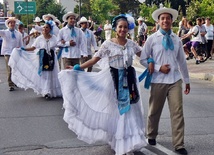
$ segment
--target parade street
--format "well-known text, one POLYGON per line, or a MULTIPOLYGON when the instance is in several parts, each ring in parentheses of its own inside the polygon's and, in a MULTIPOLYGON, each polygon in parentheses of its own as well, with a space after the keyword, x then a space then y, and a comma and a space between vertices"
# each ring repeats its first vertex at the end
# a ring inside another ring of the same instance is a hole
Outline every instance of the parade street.
MULTIPOLYGON (((39 95, 37 95, 31 90, 24 90, 19 88, 15 88, 15 91, 8 91, 7 76, 4 57, 0 57, 0 155, 114 155, 114 154, 109 145, 100 143, 92 145, 89 145, 77 139, 76 134, 69 130, 63 119, 64 110, 62 107, 63 99, 59 98, 47 100, 39 95)), ((184 96, 185 135, 185 146, 189 153, 189 155, 213 155, 214 149, 214 82, 195 79, 191 79, 191 93, 184 96)), ((158 144, 154 147, 148 145, 139 152, 136 152, 135 155, 175 155, 172 145, 170 118, 167 104, 165 104, 159 127, 159 134, 157 140, 158 144)), ((144 80, 141 83, 141 93, 143 102, 145 123, 146 122, 149 94, 149 90, 143 88, 144 80)), ((143 70, 142 68, 138 68, 137 71, 143 70)))

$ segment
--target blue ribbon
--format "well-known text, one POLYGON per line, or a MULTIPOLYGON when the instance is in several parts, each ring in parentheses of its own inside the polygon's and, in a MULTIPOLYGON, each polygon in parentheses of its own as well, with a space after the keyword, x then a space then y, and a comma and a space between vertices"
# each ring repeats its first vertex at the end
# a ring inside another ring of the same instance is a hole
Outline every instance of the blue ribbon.
POLYGON ((66 53, 68 52, 68 47, 64 47, 60 47, 60 49, 57 55, 57 57, 58 61, 61 57, 63 49, 64 48, 66 53))
POLYGON ((160 32, 164 35, 162 42, 163 47, 167 50, 170 49, 170 50, 174 50, 174 45, 172 40, 170 36, 171 32, 171 30, 170 30, 167 32, 160 28, 160 32))
POLYGON ((11 33, 11 37, 14 39, 16 39, 15 32, 15 30, 13 29, 9 29, 11 33))
POLYGON ((67 27, 71 29, 71 37, 76 37, 76 33, 74 27, 74 26, 67 25, 69 26, 67 27))
POLYGON ((44 49, 40 49, 40 51, 36 54, 39 55, 39 67, 38 74, 41 76, 43 65, 43 59, 45 50, 44 49))
POLYGON ((73 70, 81 71, 85 71, 83 69, 82 70, 79 64, 75 64, 77 65, 74 65, 73 70))
POLYGON ((123 85, 124 75, 125 70, 123 69, 119 69, 118 72, 118 107, 120 115, 121 115, 129 111, 131 107, 130 104, 130 94, 129 89, 128 87, 124 87, 123 85))
MULTIPOLYGON (((139 82, 141 82, 145 77, 146 79, 145 78, 144 88, 149 89, 149 88, 151 84, 152 74, 149 73, 148 69, 146 69, 138 78, 139 82)), ((151 58, 150 57, 147 61, 148 65, 150 63, 154 63, 154 60, 151 58)))
POLYGON ((90 34, 87 30, 85 34, 86 38, 90 38, 90 34))

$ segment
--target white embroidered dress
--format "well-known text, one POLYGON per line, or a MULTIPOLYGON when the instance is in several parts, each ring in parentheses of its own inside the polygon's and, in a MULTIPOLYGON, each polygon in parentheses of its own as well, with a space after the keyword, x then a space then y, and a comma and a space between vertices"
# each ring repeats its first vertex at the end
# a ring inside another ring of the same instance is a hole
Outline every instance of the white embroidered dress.
POLYGON ((53 71, 42 71, 41 77, 38 73, 39 67, 39 55, 37 55, 38 50, 44 48, 48 51, 48 50, 53 49, 53 51, 56 45, 57 41, 55 36, 53 36, 48 40, 45 39, 43 35, 40 35, 35 41, 32 46, 37 48, 34 52, 29 52, 22 50, 19 48, 14 48, 11 55, 9 62, 9 65, 12 69, 12 80, 18 87, 22 88, 26 89, 25 90, 30 88, 34 90, 37 94, 42 94, 40 95, 44 96, 49 93, 51 97, 57 97, 62 95, 61 92, 60 84, 58 78, 59 66, 56 54, 55 55, 55 62, 53 71))
MULTIPOLYGON (((122 115, 119 114, 117 97, 109 67, 106 67, 99 72, 86 72, 71 70, 64 70, 59 73, 59 78, 61 85, 64 102, 63 106, 65 110, 64 116, 64 120, 68 123, 68 127, 77 134, 79 139, 91 144, 99 141, 103 141, 109 144, 113 150, 115 150, 116 155, 121 155, 133 150, 137 150, 146 145, 146 141, 144 135, 145 126, 143 116, 143 109, 141 100, 135 104, 131 104, 131 110, 122 115)), ((107 39, 102 45, 98 52, 95 53, 95 57, 100 57, 107 65, 102 66, 111 66, 117 68, 124 68, 124 58, 128 63, 129 67, 132 63, 133 55, 141 50, 139 46, 131 40, 128 40, 125 46, 121 46, 107 39)))

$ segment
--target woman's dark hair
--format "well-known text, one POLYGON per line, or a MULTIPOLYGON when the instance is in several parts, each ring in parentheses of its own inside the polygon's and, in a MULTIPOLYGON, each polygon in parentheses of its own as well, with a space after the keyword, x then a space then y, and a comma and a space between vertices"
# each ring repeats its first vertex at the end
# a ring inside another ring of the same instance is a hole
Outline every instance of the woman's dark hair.
POLYGON ((52 29, 52 27, 50 23, 46 22, 45 25, 46 23, 49 27, 51 31, 52 29))
POLYGON ((191 26, 193 26, 193 25, 192 21, 188 21, 187 23, 191 26))
POLYGON ((116 26, 117 28, 118 23, 121 21, 126 21, 127 23, 128 24, 129 24, 126 18, 119 18, 116 22, 115 28, 116 26))

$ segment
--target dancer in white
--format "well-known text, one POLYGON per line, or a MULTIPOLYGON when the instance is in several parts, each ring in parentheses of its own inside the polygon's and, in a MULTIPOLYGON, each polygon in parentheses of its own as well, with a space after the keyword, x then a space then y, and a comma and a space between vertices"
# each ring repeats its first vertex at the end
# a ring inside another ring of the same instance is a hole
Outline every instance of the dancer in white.
MULTIPOLYGON (((117 37, 110 40, 106 40, 95 54, 93 58, 86 62, 80 65, 70 66, 71 70, 64 70, 59 73, 59 78, 62 90, 64 102, 63 106, 65 110, 64 116, 64 120, 68 123, 68 127, 78 135, 78 138, 90 144, 101 141, 108 143, 115 152, 116 155, 134 155, 133 151, 138 150, 147 145, 144 131, 145 127, 143 115, 143 109, 140 97, 138 82, 134 68, 132 67, 133 55, 141 56, 141 49, 134 41, 125 38, 128 32, 128 23, 126 15, 119 15, 114 18, 112 24, 113 29, 115 29, 117 37), (108 67, 104 68, 99 72, 86 72, 80 71, 93 65, 99 61, 104 60, 108 67)), ((154 69, 150 62, 149 66, 149 70, 151 73, 154 69)))
POLYGON ((24 46, 23 45, 22 36, 20 32, 18 32, 15 28, 17 22, 18 24, 18 20, 14 17, 9 17, 5 22, 5 24, 8 29, 4 30, 0 30, 0 36, 1 36, 3 40, 1 54, 4 55, 8 75, 8 79, 9 91, 11 91, 15 90, 14 87, 15 86, 11 79, 11 69, 9 65, 8 67, 8 62, 10 58, 10 56, 12 52, 13 48, 18 47, 24 46))
POLYGON ((61 96, 61 90, 57 75, 59 71, 59 65, 57 61, 57 57, 54 52, 57 41, 56 37, 53 35, 51 35, 52 26, 48 21, 43 27, 42 35, 38 37, 30 48, 14 48, 13 53, 12 51, 10 62, 9 60, 9 65, 12 69, 12 80, 18 87, 26 89, 30 88, 34 90, 37 94, 41 94, 43 96, 47 99, 53 97, 57 97, 61 96))

